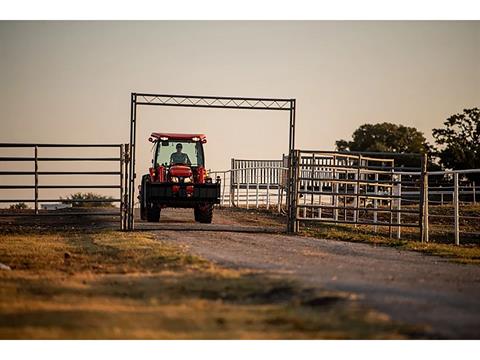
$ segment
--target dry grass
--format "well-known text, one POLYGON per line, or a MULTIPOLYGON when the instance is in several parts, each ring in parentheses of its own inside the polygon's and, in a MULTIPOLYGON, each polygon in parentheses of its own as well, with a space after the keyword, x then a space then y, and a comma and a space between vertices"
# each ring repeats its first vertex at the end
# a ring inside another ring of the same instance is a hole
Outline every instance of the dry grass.
POLYGON ((474 264, 480 264, 480 246, 474 244, 470 244, 457 246, 452 244, 438 243, 434 242, 424 243, 413 239, 418 239, 418 231, 414 230, 402 230, 402 236, 404 239, 399 240, 394 237, 389 237, 388 231, 381 229, 376 233, 373 231, 372 226, 359 226, 356 228, 351 225, 334 225, 320 224, 316 225, 310 224, 301 227, 301 233, 302 235, 325 239, 330 239, 354 242, 360 242, 393 247, 399 249, 415 251, 421 252, 425 254, 445 257, 454 262, 474 264))
POLYGON ((47 232, 40 234, 26 232, 22 234, 0 234, 0 262, 12 266, 12 271, 0 271, 0 338, 47 339, 120 339, 124 338, 161 339, 209 339, 348 338, 403 338, 423 336, 422 329, 401 326, 392 322, 383 315, 360 306, 350 294, 322 292, 303 288, 291 280, 266 274, 220 268, 179 248, 164 244, 144 233, 94 232, 47 232))

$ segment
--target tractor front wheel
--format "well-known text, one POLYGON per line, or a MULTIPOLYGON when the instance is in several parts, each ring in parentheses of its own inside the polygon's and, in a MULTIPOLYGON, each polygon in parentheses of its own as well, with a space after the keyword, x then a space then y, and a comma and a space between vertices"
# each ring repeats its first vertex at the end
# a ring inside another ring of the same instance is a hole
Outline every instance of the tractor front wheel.
POLYGON ((147 208, 146 213, 147 221, 150 222, 159 222, 160 218, 160 213, 161 209, 160 208, 155 206, 156 207, 153 207, 147 208))
POLYGON ((210 223, 212 222, 213 214, 213 204, 207 204, 203 205, 194 207, 194 211, 195 221, 202 223, 210 223))

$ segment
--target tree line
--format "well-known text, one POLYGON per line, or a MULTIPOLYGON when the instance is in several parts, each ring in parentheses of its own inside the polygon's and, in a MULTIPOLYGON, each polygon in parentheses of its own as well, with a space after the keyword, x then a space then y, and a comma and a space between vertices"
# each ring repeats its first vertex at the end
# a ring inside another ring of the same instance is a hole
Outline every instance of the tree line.
MULTIPOLYGON (((462 113, 455 114, 444 120, 443 127, 433 129, 432 133, 435 143, 431 144, 427 141, 423 133, 415 128, 391 123, 367 124, 362 125, 353 132, 351 141, 339 140, 335 142, 337 151, 386 152, 405 154, 427 154, 429 170, 452 169, 471 169, 480 168, 480 111, 477 107, 470 109, 464 109, 462 113)), ((419 167, 418 156, 402 156, 395 159, 396 166, 413 167, 419 167)), ((469 180, 480 181, 480 174, 467 174, 469 180)))

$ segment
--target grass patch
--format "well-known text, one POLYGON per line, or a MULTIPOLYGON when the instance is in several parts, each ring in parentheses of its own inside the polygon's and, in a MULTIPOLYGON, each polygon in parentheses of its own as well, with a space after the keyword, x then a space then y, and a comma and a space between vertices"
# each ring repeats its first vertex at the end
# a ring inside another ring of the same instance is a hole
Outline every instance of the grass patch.
POLYGON ((82 233, 75 232, 59 233, 48 233, 36 235, 30 233, 15 235, 0 235, 0 262, 7 264, 14 270, 30 270, 39 272, 58 271, 73 273, 84 271, 99 273, 124 273, 146 271, 159 271, 165 269, 172 269, 207 265, 206 261, 183 252, 178 249, 159 242, 147 234, 129 233, 111 231, 82 233))
POLYGON ((123 233, 111 231, 95 232, 73 232, 47 232, 39 234, 29 233, 0 235, 0 262, 10 266, 12 271, 0 270, 0 338, 47 339, 251 339, 325 338, 346 339, 424 337, 424 329, 400 325, 392 322, 384 315, 361 306, 350 294, 306 289, 290 279, 257 272, 231 270, 216 266, 205 260, 187 253, 184 249, 163 243, 146 233, 123 233))
POLYGON ((286 226, 286 216, 279 213, 274 210, 269 210, 262 208, 250 208, 252 209, 229 207, 231 208, 226 208, 216 209, 216 211, 220 211, 226 216, 233 218, 238 221, 246 225, 264 227, 282 227, 286 226))
POLYGON ((376 233, 372 231, 370 226, 359 226, 356 228, 350 225, 334 225, 320 224, 313 226, 310 224, 301 227, 301 235, 325 239, 331 239, 345 241, 366 243, 394 247, 399 249, 415 251, 430 255, 445 257, 452 261, 467 264, 480 264, 480 247, 477 245, 462 245, 458 246, 450 244, 436 243, 431 242, 425 243, 409 239, 410 240, 390 238, 387 233, 376 233))

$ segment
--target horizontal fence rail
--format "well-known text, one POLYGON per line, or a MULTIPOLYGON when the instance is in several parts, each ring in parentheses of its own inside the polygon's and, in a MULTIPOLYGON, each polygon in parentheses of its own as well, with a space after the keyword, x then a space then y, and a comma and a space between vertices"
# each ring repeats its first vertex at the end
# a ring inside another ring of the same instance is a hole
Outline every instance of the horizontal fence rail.
POLYGON ((0 190, 33 190, 32 197, 22 198, 0 198, 0 203, 26 203, 34 204, 34 211, 8 211, 4 208, 0 212, 0 216, 51 216, 60 215, 79 216, 83 215, 108 216, 115 216, 119 218, 120 228, 125 230, 126 224, 125 220, 126 210, 126 194, 125 190, 127 179, 128 146, 123 144, 42 144, 20 143, 0 143, 0 150, 9 148, 14 149, 29 149, 34 153, 30 156, 0 156, 0 165, 6 163, 15 164, 26 162, 33 164, 33 170, 0 170, 0 178, 2 182, 0 190), (101 199, 81 199, 41 198, 38 191, 42 189, 114 189, 118 190, 118 196, 101 199), (43 171, 39 169, 42 164, 48 162, 72 163, 81 162, 87 162, 87 166, 91 163, 103 162, 110 163, 116 168, 108 171, 82 170, 69 171, 65 170, 43 171), (40 149, 52 148, 56 151, 66 148, 88 148, 95 149, 98 154, 97 156, 77 156, 73 157, 61 156, 39 156, 40 149), (118 204, 118 210, 92 211, 61 211, 62 205, 73 205, 82 203, 109 203, 118 204), (63 179, 61 184, 41 184, 42 176, 55 177, 69 177, 73 175, 89 176, 89 184, 69 183, 68 179, 63 179), (31 178, 33 184, 28 185, 16 184, 3 185, 3 181, 12 177, 31 178), (60 203, 57 210, 39 209, 40 203, 60 203), (114 177, 112 181, 106 184, 93 181, 97 176, 105 176, 114 177), (101 153, 107 149, 117 150, 118 156, 106 156, 101 153))

